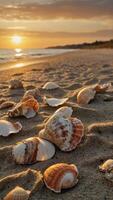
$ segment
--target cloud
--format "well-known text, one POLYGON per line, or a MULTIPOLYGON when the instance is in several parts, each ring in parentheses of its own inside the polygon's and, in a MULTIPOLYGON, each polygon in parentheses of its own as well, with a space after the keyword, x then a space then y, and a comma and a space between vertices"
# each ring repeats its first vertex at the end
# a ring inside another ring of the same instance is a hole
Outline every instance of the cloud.
POLYGON ((113 18, 113 0, 55 0, 42 0, 44 1, 37 0, 39 1, 34 0, 30 0, 25 3, 26 1, 21 0, 18 5, 17 0, 15 4, 10 3, 13 1, 10 1, 0 4, 0 18, 5 19, 56 19, 60 18, 71 19, 81 19, 100 18, 113 18))

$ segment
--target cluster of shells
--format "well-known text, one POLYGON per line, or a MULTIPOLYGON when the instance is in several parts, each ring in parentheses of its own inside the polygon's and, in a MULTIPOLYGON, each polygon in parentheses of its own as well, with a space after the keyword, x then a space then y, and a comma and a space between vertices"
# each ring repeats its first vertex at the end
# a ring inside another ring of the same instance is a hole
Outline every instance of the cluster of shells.
MULTIPOLYGON (((80 143, 84 135, 84 126, 80 119, 74 118, 72 116, 73 111, 71 107, 65 106, 58 109, 46 122, 43 129, 39 132, 38 137, 31 137, 19 142, 12 146, 12 157, 16 164, 22 164, 20 165, 28 164, 32 164, 41 161, 41 162, 52 158, 55 154, 55 146, 57 146, 60 150, 65 152, 69 152, 75 149, 80 143)), ((46 169, 43 175, 43 180, 46 186, 51 190, 57 193, 60 193, 62 189, 67 189, 72 187, 76 185, 78 181, 78 171, 77 166, 73 164, 62 163, 58 163, 51 166, 46 169)), ((39 104, 36 97, 40 94, 38 89, 34 89, 26 92, 25 94, 19 103, 14 103, 12 109, 8 111, 8 116, 11 118, 21 116, 28 118, 32 118, 38 113, 39 109, 39 104)), ((96 93, 106 91, 110 86, 106 84, 101 86, 97 85, 91 87, 87 87, 80 90, 77 95, 77 103, 82 104, 88 104, 94 97, 96 93)), ((15 123, 5 120, 0 120, 0 135, 6 137, 12 134, 17 133, 21 131, 22 127, 21 123, 17 122, 15 123)), ((17 186, 7 194, 4 198, 4 200, 25 200, 29 199, 31 191, 28 191, 21 187, 17 186)), ((53 107, 59 106, 64 104, 69 98, 58 99, 54 98, 50 98, 44 97, 44 101, 49 105, 53 107)), ((113 169, 113 159, 99 167, 100 170, 108 173, 108 172, 112 173, 113 169)), ((12 89, 23 88, 22 82, 18 80, 11 80, 9 88, 12 89)), ((60 88, 56 83, 48 82, 43 86, 43 90, 49 90, 56 89, 60 88)), ((5 107, 3 104, 3 108, 5 107)))

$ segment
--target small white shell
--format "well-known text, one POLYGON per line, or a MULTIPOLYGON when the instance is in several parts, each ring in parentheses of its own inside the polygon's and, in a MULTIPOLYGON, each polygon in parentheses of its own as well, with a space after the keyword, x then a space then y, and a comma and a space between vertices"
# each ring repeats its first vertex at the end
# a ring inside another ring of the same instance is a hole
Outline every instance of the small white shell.
POLYGON ((113 159, 108 159, 108 160, 104 162, 104 163, 99 166, 99 170, 103 172, 107 172, 113 169, 113 159))
POLYGON ((38 161, 44 161, 49 159, 53 157, 55 153, 55 149, 54 145, 47 141, 39 138, 37 137, 33 137, 26 139, 21 142, 16 144, 13 148, 12 152, 15 162, 19 164, 32 164, 38 161))
POLYGON ((48 82, 41 88, 48 90, 55 89, 59 88, 59 85, 55 84, 57 83, 52 82, 48 82))
POLYGON ((47 104, 52 107, 56 107, 64 104, 68 99, 69 98, 56 99, 58 98, 50 98, 44 97, 44 99, 47 104))
POLYGON ((94 99, 96 92, 96 90, 92 87, 86 87, 82 89, 81 89, 79 93, 77 95, 77 103, 80 104, 87 104, 93 99, 94 99))
POLYGON ((12 190, 5 196, 4 200, 28 200, 29 199, 30 191, 26 190, 25 190, 22 188, 18 186, 16 187, 12 190))
POLYGON ((6 120, 0 120, 0 135, 6 137, 10 135, 10 134, 17 133, 22 129, 22 126, 19 122, 13 123, 6 120))

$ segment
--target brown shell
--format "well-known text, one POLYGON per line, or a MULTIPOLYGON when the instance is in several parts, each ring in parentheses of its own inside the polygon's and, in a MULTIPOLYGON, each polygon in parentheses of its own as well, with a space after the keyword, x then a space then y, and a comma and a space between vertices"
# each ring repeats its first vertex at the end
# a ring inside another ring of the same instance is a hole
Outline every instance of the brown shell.
POLYGON ((77 103, 80 104, 87 104, 93 99, 94 99, 96 92, 93 87, 86 87, 82 89, 81 89, 79 93, 78 91, 77 98, 77 103))
POLYGON ((23 84, 21 80, 17 79, 14 79, 10 80, 9 84, 9 88, 12 89, 14 89, 23 88, 23 84))
POLYGON ((0 109, 4 109, 7 108, 12 107, 16 104, 14 102, 10 101, 6 101, 4 102, 0 105, 0 109))
POLYGON ((22 188, 18 186, 16 187, 7 194, 5 198, 4 196, 4 200, 28 200, 29 199, 30 191, 25 190, 22 188))
POLYGON ((60 193, 62 189, 67 189, 72 187, 76 185, 78 181, 77 176, 78 178, 78 171, 76 166, 72 164, 71 165, 64 163, 57 163, 59 164, 55 164, 46 169, 44 173, 44 180, 45 184, 47 187, 48 188, 53 191, 57 193, 60 193))
POLYGON ((32 98, 27 99, 29 100, 25 100, 25 99, 17 104, 13 109, 8 112, 8 114, 10 117, 25 116, 26 118, 30 118, 34 116, 36 116, 34 115, 38 112, 39 108, 39 105, 36 99, 32 97, 32 98), (30 114, 31 112, 31 116, 30 114), (33 116, 32 114, 33 112, 33 116))

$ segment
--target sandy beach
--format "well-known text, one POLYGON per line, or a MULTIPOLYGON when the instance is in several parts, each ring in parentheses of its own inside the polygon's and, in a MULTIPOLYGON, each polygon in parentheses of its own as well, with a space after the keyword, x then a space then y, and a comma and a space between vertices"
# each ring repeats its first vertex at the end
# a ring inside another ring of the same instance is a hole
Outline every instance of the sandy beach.
MULTIPOLYGON (((34 118, 28 119, 22 117, 14 118, 8 118, 8 109, 0 110, 0 115, 1 119, 7 119, 14 122, 18 121, 22 123, 23 128, 21 132, 16 134, 13 134, 5 138, 0 135, 0 199, 2 200, 6 194, 18 184, 26 189, 30 189, 33 184, 33 179, 31 174, 25 170, 32 169, 39 170, 43 173, 46 168, 53 164, 61 162, 72 163, 77 165, 79 172, 79 182, 74 188, 64 191, 60 194, 55 194, 43 185, 32 194, 29 200, 55 200, 53 199, 62 200, 113 200, 113 183, 105 179, 104 175, 99 171, 98 167, 101 163, 110 158, 113 159, 113 87, 110 91, 100 94, 96 94, 94 101, 87 105, 83 106, 78 105, 76 99, 76 91, 84 86, 92 85, 97 83, 101 84, 110 83, 113 85, 113 50, 100 49, 102 50, 80 50, 52 57, 48 57, 38 60, 27 61, 23 60, 18 62, 24 64, 16 67, 11 65, 12 63, 5 65, 1 64, 0 79, 0 98, 6 98, 6 100, 11 100, 15 102, 19 102, 26 90, 37 88, 39 88, 42 97, 45 95, 51 97, 61 98, 68 97, 69 99, 64 105, 72 107, 73 111, 73 117, 76 117, 83 122, 85 129, 85 135, 80 144, 73 152, 65 153, 56 148, 56 154, 52 159, 42 162, 38 162, 32 165, 17 165, 12 158, 11 153, 11 146, 24 139, 34 136, 38 136, 39 131, 43 128, 45 121, 55 112, 57 108, 53 108, 47 105, 40 99, 39 100, 40 109, 38 114, 34 118), (22 81, 25 89, 20 89, 10 90, 8 87, 10 78, 16 78, 22 81), (51 91, 43 91, 41 86, 50 81, 57 83, 61 87, 51 91), (88 131, 88 127, 93 124, 96 124, 89 133, 88 131), (10 175, 14 175, 12 179, 9 178, 10 175), (18 177, 17 173, 21 173, 22 174, 18 177)), ((14 65, 19 63, 14 63, 14 65)))

